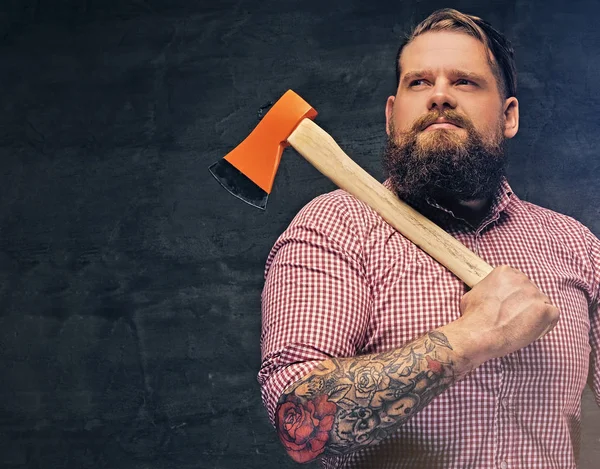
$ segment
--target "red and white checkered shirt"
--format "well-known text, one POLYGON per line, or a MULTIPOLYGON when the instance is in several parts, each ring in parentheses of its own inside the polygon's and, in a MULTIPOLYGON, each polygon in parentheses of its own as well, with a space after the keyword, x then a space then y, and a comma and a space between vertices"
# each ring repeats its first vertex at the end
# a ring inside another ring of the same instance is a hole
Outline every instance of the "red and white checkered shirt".
MULTIPOLYGON (((505 181, 487 219, 476 229, 438 209, 435 221, 491 265, 509 265, 522 271, 550 297, 561 313, 557 327, 544 338, 513 354, 486 362, 434 400, 380 444, 339 457, 322 457, 324 468, 443 468, 558 469, 575 468, 579 452, 581 399, 589 369, 590 383, 600 406, 600 242, 588 229, 573 219, 520 200, 505 181)), ((459 317, 459 300, 467 289, 462 282, 383 221, 372 209, 339 189, 316 198, 301 211, 277 241, 268 257, 262 307, 262 365, 258 376, 264 402, 273 423, 277 401, 285 388, 310 372, 317 362, 331 357, 346 357, 394 349, 459 317)))

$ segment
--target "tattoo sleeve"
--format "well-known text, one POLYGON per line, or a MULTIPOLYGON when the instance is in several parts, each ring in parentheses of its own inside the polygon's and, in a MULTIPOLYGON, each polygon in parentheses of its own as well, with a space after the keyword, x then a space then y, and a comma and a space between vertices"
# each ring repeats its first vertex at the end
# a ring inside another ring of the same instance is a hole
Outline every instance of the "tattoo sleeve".
POLYGON ((279 401, 276 414, 276 426, 279 436, 289 455, 297 462, 307 462, 323 454, 341 454, 378 443, 457 380, 452 345, 441 331, 433 331, 401 348, 382 353, 348 358, 325 360, 314 370, 286 391, 279 401))

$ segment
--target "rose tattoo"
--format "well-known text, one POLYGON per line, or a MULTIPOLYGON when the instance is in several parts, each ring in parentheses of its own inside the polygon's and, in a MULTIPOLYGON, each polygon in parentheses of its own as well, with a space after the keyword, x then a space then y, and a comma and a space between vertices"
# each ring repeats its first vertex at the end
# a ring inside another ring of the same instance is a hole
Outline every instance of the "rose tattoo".
POLYGON ((328 401, 326 394, 304 403, 294 395, 289 395, 286 401, 279 407, 276 417, 276 425, 281 441, 292 458, 297 462, 303 463, 312 460, 323 452, 325 445, 329 438, 329 432, 332 428, 337 407, 335 403, 328 401))

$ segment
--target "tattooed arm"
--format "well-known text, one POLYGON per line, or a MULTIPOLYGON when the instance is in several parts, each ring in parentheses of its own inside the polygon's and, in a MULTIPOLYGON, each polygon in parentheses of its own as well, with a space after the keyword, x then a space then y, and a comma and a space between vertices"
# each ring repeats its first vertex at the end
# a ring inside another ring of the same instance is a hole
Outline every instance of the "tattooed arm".
POLYGON ((552 329, 558 320, 558 311, 542 293, 521 273, 508 267, 498 267, 461 299, 461 316, 458 320, 439 328, 400 348, 376 354, 325 360, 315 369, 284 392, 279 401, 275 416, 277 432, 289 455, 297 462, 307 462, 323 454, 341 454, 379 443, 410 417, 420 411, 434 398, 473 369, 489 359, 506 355, 526 346, 552 329))
POLYGON ((471 368, 470 362, 460 355, 451 344, 443 328, 439 328, 401 348, 382 353, 348 358, 325 360, 313 371, 286 391, 279 401, 276 417, 276 427, 281 440, 289 455, 297 462, 307 462, 325 452, 332 454, 341 454, 377 443, 385 438, 401 424, 424 407, 434 398, 467 373, 471 368))

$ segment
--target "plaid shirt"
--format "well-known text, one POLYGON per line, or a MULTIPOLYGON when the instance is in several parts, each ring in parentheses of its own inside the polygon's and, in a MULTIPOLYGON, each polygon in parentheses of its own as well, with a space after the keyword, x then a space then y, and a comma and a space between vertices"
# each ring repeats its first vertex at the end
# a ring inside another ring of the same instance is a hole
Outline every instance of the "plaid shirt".
MULTIPOLYGON (((426 214, 493 266, 507 264, 522 271, 551 298, 562 314, 556 328, 544 338, 513 354, 486 362, 443 393, 380 444, 340 457, 323 457, 321 461, 324 468, 519 468, 524 469, 575 468, 579 452, 581 397, 588 376, 600 406, 600 242, 588 229, 573 219, 520 200, 505 181, 487 217, 476 229, 439 207, 425 209, 426 214)), ((384 351, 404 344, 459 317, 459 300, 467 289, 461 281, 384 222, 374 211, 342 190, 319 196, 303 209, 277 241, 268 257, 263 295, 262 365, 258 378, 262 386, 262 397, 272 423, 278 399, 285 388, 310 372, 318 361, 331 357, 345 357, 384 351)))

